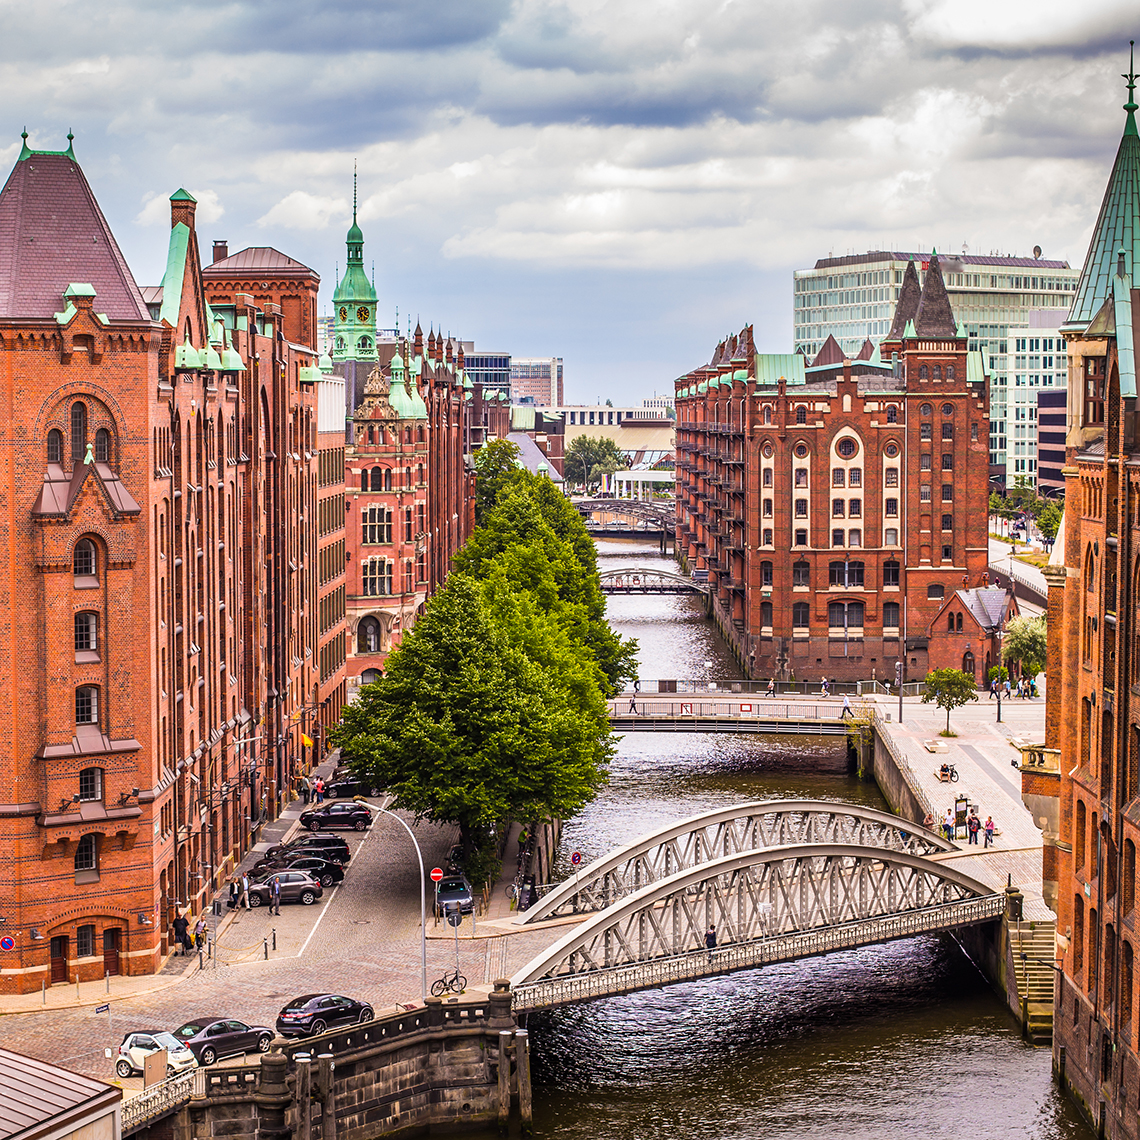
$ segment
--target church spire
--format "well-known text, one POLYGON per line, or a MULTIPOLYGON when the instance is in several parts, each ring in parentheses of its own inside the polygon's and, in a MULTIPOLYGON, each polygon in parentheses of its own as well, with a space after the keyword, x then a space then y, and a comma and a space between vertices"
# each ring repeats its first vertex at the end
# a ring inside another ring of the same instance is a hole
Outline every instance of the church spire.
POLYGON ((334 360, 377 360, 376 339, 376 294, 374 282, 370 282, 364 265, 363 252, 364 237, 358 223, 358 180, 356 166, 354 162, 353 183, 353 220, 346 236, 347 259, 346 270, 334 292, 334 331, 332 356, 334 360))

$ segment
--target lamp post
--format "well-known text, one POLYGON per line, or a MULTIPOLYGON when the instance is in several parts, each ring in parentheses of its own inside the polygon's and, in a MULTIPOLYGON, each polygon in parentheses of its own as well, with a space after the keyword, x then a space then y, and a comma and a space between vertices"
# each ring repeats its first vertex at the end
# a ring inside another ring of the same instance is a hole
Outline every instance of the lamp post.
POLYGON ((371 804, 361 796, 355 796, 354 801, 367 807, 372 811, 390 816, 400 824, 408 834, 416 850, 420 871, 421 919, 421 995, 426 1004, 428 994, 426 960, 426 910, 425 873, 422 852, 413 832, 404 820, 388 809, 371 804))

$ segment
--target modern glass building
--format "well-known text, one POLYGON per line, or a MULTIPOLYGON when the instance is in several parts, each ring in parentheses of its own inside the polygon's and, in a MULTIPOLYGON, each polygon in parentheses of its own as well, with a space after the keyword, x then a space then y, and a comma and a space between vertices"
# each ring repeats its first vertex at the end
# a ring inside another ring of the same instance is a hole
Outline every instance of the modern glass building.
POLYGON ((500 391, 510 397, 511 359, 510 353, 473 351, 469 353, 465 352, 464 366, 468 377, 474 385, 482 384, 484 393, 500 391))

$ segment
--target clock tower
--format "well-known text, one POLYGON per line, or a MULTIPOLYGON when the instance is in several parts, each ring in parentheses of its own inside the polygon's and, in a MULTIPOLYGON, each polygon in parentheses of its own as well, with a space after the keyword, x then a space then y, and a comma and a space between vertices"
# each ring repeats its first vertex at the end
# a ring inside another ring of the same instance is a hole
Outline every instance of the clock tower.
POLYGON ((376 331, 376 292, 365 271, 363 261, 363 234, 357 223, 356 188, 356 177, 354 172, 354 198, 353 221, 346 238, 347 254, 346 272, 334 291, 334 329, 331 353, 333 362, 361 361, 377 362, 376 331))

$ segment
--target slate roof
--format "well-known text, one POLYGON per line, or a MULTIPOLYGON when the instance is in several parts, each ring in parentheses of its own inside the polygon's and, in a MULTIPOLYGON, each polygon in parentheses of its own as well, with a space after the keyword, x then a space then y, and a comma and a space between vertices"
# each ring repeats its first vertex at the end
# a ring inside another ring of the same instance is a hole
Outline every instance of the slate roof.
POLYGON ((916 336, 928 338, 957 338, 957 325, 955 321, 936 252, 932 252, 914 319, 916 336))
POLYGON ((833 335, 829 335, 809 367, 817 367, 842 364, 845 354, 833 335))
POLYGON ((246 272, 257 269, 280 271, 284 270, 314 272, 311 268, 272 247, 250 247, 204 267, 204 272, 208 274, 227 271, 246 272))
POLYGON ((538 474, 540 466, 545 468, 545 473, 556 485, 565 482, 548 458, 529 435, 523 432, 512 432, 508 434, 507 439, 518 446, 519 450, 518 463, 533 474, 538 474))
POLYGON ((868 338, 866 338, 856 358, 858 360, 871 360, 876 350, 876 345, 868 338))
POLYGON ((1008 590, 998 587, 980 587, 968 589, 958 589, 956 594, 963 607, 968 610, 983 629, 992 631, 1002 624, 1009 601, 1010 595, 1008 590))
POLYGON ((121 1089, 27 1056, 0 1048, 0 1140, 13 1140, 24 1135, 37 1135, 46 1129, 65 1133, 80 1125, 89 1114, 101 1110, 109 1114, 122 1097, 121 1089))
POLYGON ((0 193, 0 318, 51 318, 62 309, 62 294, 70 283, 90 283, 96 291, 95 308, 113 320, 151 321, 147 306, 77 161, 67 153, 41 153, 25 149, 0 193))
POLYGON ((885 340, 889 342, 901 341, 907 324, 916 314, 921 296, 921 289, 914 261, 910 260, 907 264, 891 327, 885 340))

